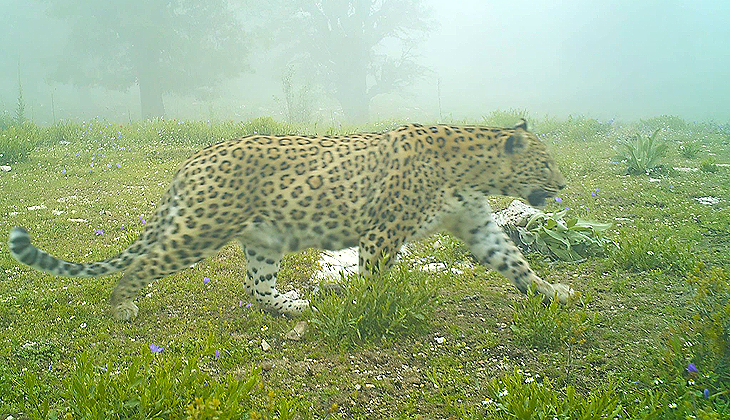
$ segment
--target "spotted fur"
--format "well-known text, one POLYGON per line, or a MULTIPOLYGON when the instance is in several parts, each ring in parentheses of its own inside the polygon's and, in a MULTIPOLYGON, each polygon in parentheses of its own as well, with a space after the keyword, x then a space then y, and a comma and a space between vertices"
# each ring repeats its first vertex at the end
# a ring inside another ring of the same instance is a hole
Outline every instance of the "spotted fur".
POLYGON ((34 247, 24 228, 13 228, 9 241, 12 256, 23 264, 60 276, 91 277, 125 271, 109 298, 115 318, 131 321, 139 312, 133 300, 139 290, 152 281, 181 270, 217 252, 232 239, 241 242, 247 262, 246 290, 261 304, 287 314, 298 314, 309 305, 294 292, 282 294, 274 287, 282 255, 310 247, 332 249, 359 246, 359 271, 366 275, 384 254, 394 254, 405 243, 439 231, 447 231, 465 240, 478 262, 491 265, 524 292, 532 286, 546 297, 568 302, 573 293, 569 286, 547 284, 532 271, 519 251, 495 223, 485 195, 499 194, 523 197, 537 207, 566 185, 563 177, 541 142, 527 130, 524 121, 512 129, 445 125, 424 126, 411 124, 383 133, 355 134, 341 137, 255 135, 216 144, 195 154, 181 166, 144 231, 125 251, 104 261, 85 263, 64 262, 34 247))

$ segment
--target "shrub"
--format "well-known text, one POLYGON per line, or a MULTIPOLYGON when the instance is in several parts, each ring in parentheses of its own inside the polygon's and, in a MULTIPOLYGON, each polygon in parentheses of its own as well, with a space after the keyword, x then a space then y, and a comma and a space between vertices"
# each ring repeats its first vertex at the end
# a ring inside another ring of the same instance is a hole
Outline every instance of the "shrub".
POLYGON ((657 271, 678 274, 682 274, 692 269, 696 262, 689 245, 682 245, 672 236, 657 234, 639 226, 629 231, 620 231, 618 245, 612 256, 613 265, 632 272, 657 271))
POLYGON ((684 158, 691 159, 697 156, 697 155, 701 150, 701 143, 697 141, 686 141, 680 144, 678 148, 680 153, 684 158))
POLYGON ((700 162, 700 169, 702 172, 709 173, 716 173, 719 169, 718 165, 717 164, 717 159, 713 157, 709 157, 704 159, 700 162))
POLYGON ((650 118, 645 120, 641 120, 642 125, 643 124, 651 130, 656 130, 665 129, 677 131, 687 128, 687 123, 681 118, 677 116, 669 115, 662 115, 662 116, 650 118))
POLYGON ((559 419, 608 419, 621 418, 622 407, 618 392, 611 388, 594 390, 587 395, 580 395, 572 386, 568 386, 563 393, 556 391, 550 381, 546 379, 542 381, 530 375, 517 371, 510 374, 489 381, 486 386, 486 396, 482 404, 486 411, 484 416, 479 418, 500 419, 542 419, 546 420, 559 419))
POLYGON ((577 261, 592 255, 599 255, 603 253, 607 244, 612 244, 611 240, 605 237, 604 233, 612 224, 599 223, 576 218, 564 220, 567 210, 554 213, 539 212, 530 217, 524 227, 515 227, 517 242, 529 251, 536 251, 551 258, 566 261, 577 261))
MULTIPOLYGON (((62 379, 62 401, 57 403, 52 402, 47 392, 47 384, 31 371, 26 372, 17 386, 23 390, 26 411, 35 419, 60 418, 58 411, 65 414, 65 418, 104 419, 186 418, 193 419, 239 419, 260 418, 255 411, 256 400, 262 389, 258 370, 252 370, 244 379, 239 380, 230 375, 222 378, 215 378, 201 367, 199 359, 152 353, 147 350, 140 356, 134 357, 129 365, 122 367, 95 365, 86 353, 80 356, 69 374, 62 379), (54 404, 59 404, 59 409, 52 408, 54 404)), ((268 410, 282 419, 296 418, 296 402, 269 394, 268 410)), ((263 414, 263 418, 269 418, 267 414, 263 414)))
POLYGON ((388 272, 368 278, 358 275, 349 277, 349 282, 344 282, 342 296, 332 293, 324 294, 312 303, 312 324, 325 341, 334 346, 340 345, 348 347, 361 342, 379 339, 385 337, 394 337, 419 330, 426 326, 435 301, 435 287, 429 280, 428 274, 419 271, 409 272, 406 266, 401 264, 388 272))
POLYGON ((656 142, 656 138, 660 129, 656 129, 651 136, 647 137, 637 134, 630 140, 621 141, 615 149, 618 154, 617 158, 626 163, 628 174, 645 174, 660 167, 662 165, 660 161, 664 156, 668 147, 665 143, 660 143, 656 142))
POLYGON ((590 317, 584 310, 575 310, 561 306, 555 298, 548 305, 544 305, 544 296, 531 291, 526 299, 517 303, 513 315, 511 329, 517 342, 523 346, 531 348, 550 349, 556 348, 562 345, 570 345, 582 343, 586 332, 595 324, 595 319, 590 317))
POLYGON ((10 125, 0 132, 0 163, 9 164, 27 160, 30 154, 43 140, 43 130, 36 125, 30 122, 26 122, 18 125, 10 125))
MULTIPOLYGON (((508 110, 494 110, 487 115, 482 117, 482 124, 486 126, 503 127, 512 127, 523 119, 529 122, 530 120, 528 111, 525 109, 510 109, 508 110)), ((531 122, 527 126, 532 126, 531 122)))

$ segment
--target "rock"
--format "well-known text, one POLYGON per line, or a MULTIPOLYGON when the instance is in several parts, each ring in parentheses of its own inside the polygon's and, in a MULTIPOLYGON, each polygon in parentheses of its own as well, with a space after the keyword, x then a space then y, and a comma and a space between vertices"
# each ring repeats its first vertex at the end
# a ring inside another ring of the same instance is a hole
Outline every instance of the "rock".
POLYGON ((292 330, 285 335, 285 339, 291 340, 298 341, 302 338, 308 327, 308 323, 305 321, 299 321, 292 330))
POLYGON ((494 214, 494 218, 497 225, 504 229, 507 226, 524 226, 530 217, 539 212, 540 211, 518 200, 513 200, 506 209, 499 211, 494 214))
MULTIPOLYGON (((10 172, 11 170, 11 166, 3 165, 1 167, 0 165, 0 170, 1 170, 5 172, 10 172)), ((12 416, 9 417, 12 418, 12 416)))
POLYGON ((267 351, 271 349, 271 345, 264 339, 262 339, 261 342, 261 346, 263 351, 267 351))
POLYGON ((260 366, 263 371, 267 371, 271 370, 274 366, 274 362, 271 360, 265 360, 261 362, 260 366))

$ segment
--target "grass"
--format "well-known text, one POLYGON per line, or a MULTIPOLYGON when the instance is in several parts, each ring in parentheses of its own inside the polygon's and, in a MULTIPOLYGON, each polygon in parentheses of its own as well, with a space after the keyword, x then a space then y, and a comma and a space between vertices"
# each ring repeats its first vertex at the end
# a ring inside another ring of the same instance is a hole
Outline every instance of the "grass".
MULTIPOLYGON (((690 124, 670 116, 633 123, 603 123, 587 118, 536 120, 535 129, 551 148, 568 181, 568 188, 545 211, 568 210, 567 216, 614 224, 605 234, 618 245, 613 251, 573 263, 555 262, 532 253, 528 258, 535 271, 549 282, 566 282, 583 293, 584 301, 572 307, 544 306, 534 297, 523 296, 501 276, 472 262, 463 244, 442 234, 417 243, 389 274, 366 281, 359 277, 343 280, 343 295, 311 294, 318 252, 311 250, 284 258, 279 290, 298 289, 318 307, 297 319, 269 315, 252 303, 243 288, 244 262, 238 246, 232 243, 213 258, 150 285, 139 296, 140 318, 132 324, 115 322, 105 304, 117 277, 94 279, 57 278, 21 267, 10 258, 5 240, 0 243, 0 418, 220 418, 436 418, 476 419, 501 418, 591 419, 596 418, 666 419, 729 418, 727 273, 730 269, 730 176, 726 129, 710 123, 690 124), (669 147, 662 161, 668 167, 696 167, 711 156, 714 172, 666 170, 658 174, 629 176, 613 160, 613 146, 618 139, 660 128, 669 147), (300 319, 311 325, 299 342, 283 338, 300 319), (445 261, 441 272, 412 272, 415 263, 445 261), (701 142, 696 157, 684 156, 679 146, 692 138, 701 142), (717 204, 702 204, 697 197, 719 197, 717 204), (150 345, 165 349, 153 354, 150 345)), ((139 234, 179 163, 199 148, 226 138, 257 132, 312 132, 267 119, 246 122, 155 121, 119 125, 97 120, 46 127, 2 128, 0 148, 21 144, 10 172, 0 172, 0 235, 17 225, 29 227, 36 243, 56 256, 79 261, 105 258, 122 250, 139 234)), ((527 116, 524 110, 491 113, 485 120, 527 116)), ((392 126, 390 122, 361 128, 369 131, 392 126)), ((508 198, 494 198, 495 207, 506 206, 508 198)))

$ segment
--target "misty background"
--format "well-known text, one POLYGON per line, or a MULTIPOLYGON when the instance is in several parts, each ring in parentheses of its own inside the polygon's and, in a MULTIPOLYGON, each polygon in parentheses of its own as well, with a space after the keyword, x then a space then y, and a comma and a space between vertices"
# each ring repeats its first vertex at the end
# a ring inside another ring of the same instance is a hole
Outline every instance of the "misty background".
POLYGON ((169 1, 145 0, 0 0, 0 113, 9 119, 16 111, 21 86, 25 117, 43 125, 64 119, 84 120, 97 117, 119 122, 156 117, 184 119, 244 120, 265 115, 292 122, 333 124, 391 119, 422 121, 477 119, 495 109, 525 108, 533 117, 579 115, 602 119, 634 119, 669 114, 689 120, 730 121, 730 1, 618 1, 411 0, 173 0, 169 1))

